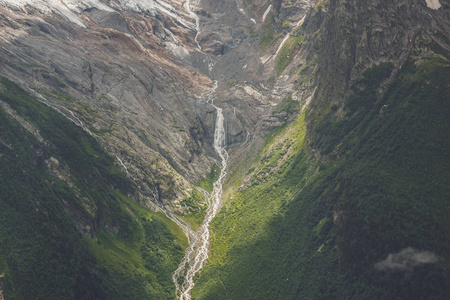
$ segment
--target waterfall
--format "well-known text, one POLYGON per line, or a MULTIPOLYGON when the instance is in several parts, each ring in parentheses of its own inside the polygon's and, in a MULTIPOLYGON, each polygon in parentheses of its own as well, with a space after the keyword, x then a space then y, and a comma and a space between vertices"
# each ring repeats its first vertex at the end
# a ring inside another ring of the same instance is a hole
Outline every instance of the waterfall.
POLYGON ((180 300, 191 300, 191 291, 195 284, 194 279, 195 274, 203 267, 208 257, 208 252, 210 241, 210 234, 209 225, 218 212, 220 206, 223 190, 223 183, 227 173, 226 173, 228 158, 228 154, 225 148, 226 144, 226 139, 225 124, 222 109, 214 105, 217 113, 216 118, 214 136, 214 147, 220 158, 221 170, 218 180, 213 184, 213 190, 209 196, 208 202, 208 206, 205 218, 202 224, 194 235, 182 261, 173 275, 173 280, 176 286, 177 293, 180 300), (184 276, 184 282, 180 284, 178 280, 184 276))

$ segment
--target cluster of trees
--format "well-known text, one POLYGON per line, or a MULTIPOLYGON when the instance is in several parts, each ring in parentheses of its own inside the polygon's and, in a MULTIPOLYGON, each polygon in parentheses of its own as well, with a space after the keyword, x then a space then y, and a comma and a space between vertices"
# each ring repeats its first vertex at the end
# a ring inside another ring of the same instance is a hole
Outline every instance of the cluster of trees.
MULTIPOLYGON (((275 172, 266 177, 254 176, 254 183, 239 191, 231 198, 213 223, 212 257, 199 279, 194 295, 201 299, 245 299, 250 298, 273 299, 444 299, 450 287, 450 245, 446 242, 450 234, 449 206, 450 192, 449 182, 450 116, 449 86, 445 79, 450 77, 450 66, 441 58, 422 58, 421 62, 410 60, 383 94, 379 94, 380 87, 391 74, 392 65, 381 64, 367 71, 363 79, 353 86, 351 94, 344 104, 345 116, 337 117, 332 110, 322 107, 316 108, 328 113, 306 135, 309 145, 298 148, 279 168, 280 172, 275 172), (406 249, 429 255, 434 258, 426 263, 416 263, 412 257, 397 261, 395 266, 379 268, 380 262, 406 249), (312 148, 323 154, 320 163, 307 158, 312 148)), ((273 147, 276 151, 262 161, 255 174, 268 169, 271 160, 283 147, 273 147)), ((298 139, 303 139, 304 133, 298 131, 298 139)))
POLYGON ((164 222, 156 218, 148 218, 149 212, 143 209, 139 216, 143 218, 138 222, 135 215, 128 208, 130 200, 125 196, 133 192, 132 184, 114 160, 94 138, 60 114, 37 100, 11 81, 1 78, 0 99, 6 103, 24 119, 38 130, 44 141, 40 141, 4 110, 0 109, 0 272, 2 274, 3 292, 6 299, 114 299, 175 298, 175 290, 170 274, 175 270, 183 254, 180 243, 164 222), (80 227, 90 226, 89 237, 80 234, 80 227), (49 168, 49 158, 55 158, 60 164, 49 168), (55 177, 55 172, 62 174, 65 178, 55 177))

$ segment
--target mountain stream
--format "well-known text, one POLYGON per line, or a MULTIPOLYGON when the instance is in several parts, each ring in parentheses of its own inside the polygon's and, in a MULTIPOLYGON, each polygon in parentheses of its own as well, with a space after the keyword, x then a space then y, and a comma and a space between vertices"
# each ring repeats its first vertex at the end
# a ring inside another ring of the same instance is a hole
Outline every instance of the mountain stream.
MULTIPOLYGON (((218 85, 216 80, 213 87, 207 94, 207 103, 211 104, 216 110, 216 116, 213 147, 218 154, 220 159, 220 166, 221 168, 219 178, 214 182, 212 192, 207 197, 207 207, 206 214, 201 226, 194 232, 190 227, 186 225, 175 216, 164 208, 163 209, 166 215, 179 225, 183 230, 188 238, 189 244, 184 257, 172 276, 173 281, 176 287, 177 297, 181 300, 191 300, 191 291, 195 284, 194 279, 195 274, 202 269, 209 255, 210 235, 209 225, 219 211, 223 190, 223 183, 227 173, 228 154, 225 149, 226 143, 226 139, 225 122, 222 109, 214 104, 212 97, 218 85)), ((211 73, 214 64, 209 56, 203 52, 201 47, 198 41, 198 37, 200 33, 199 18, 191 9, 191 0, 186 0, 184 7, 190 16, 194 19, 195 23, 196 34, 194 40, 197 47, 197 51, 207 56, 209 73, 211 73)))
POLYGON ((215 107, 217 113, 216 117, 214 137, 214 148, 220 157, 221 169, 219 177, 213 184, 213 190, 209 196, 207 202, 208 206, 206 214, 202 224, 193 235, 191 234, 190 244, 187 249, 184 257, 178 268, 174 273, 172 278, 176 286, 177 294, 180 300, 191 300, 190 292, 194 286, 194 277, 197 272, 201 270, 208 257, 208 253, 210 241, 210 234, 209 225, 219 210, 223 189, 223 183, 227 173, 226 173, 228 158, 228 154, 225 149, 226 143, 226 139, 225 124, 222 109, 214 105, 211 96, 217 86, 217 82, 211 91, 208 102, 215 107))

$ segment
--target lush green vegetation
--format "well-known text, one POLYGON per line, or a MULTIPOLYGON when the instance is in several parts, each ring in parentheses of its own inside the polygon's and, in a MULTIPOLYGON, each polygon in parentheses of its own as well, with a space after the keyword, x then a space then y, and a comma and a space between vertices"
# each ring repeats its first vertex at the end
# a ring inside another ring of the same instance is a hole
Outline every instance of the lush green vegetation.
POLYGON ((181 259, 187 242, 181 230, 164 216, 149 212, 130 201, 125 195, 133 193, 133 186, 115 162, 95 140, 80 128, 52 109, 38 101, 9 80, 1 78, 0 99, 7 104, 38 131, 44 142, 40 141, 19 122, 4 110, 0 109, 0 202, 0 265, 1 283, 5 299, 135 299, 154 298, 163 299, 174 298, 175 293, 171 274, 181 259))
POLYGON ((329 0, 325 0, 327 1, 322 1, 317 3, 314 7, 315 11, 322 10, 326 9, 329 4, 329 0))
POLYGON ((428 266, 419 269, 406 281, 399 275, 382 276, 369 267, 374 261, 381 260, 389 254, 410 246, 418 249, 431 251, 449 260, 450 246, 445 242, 450 232, 450 221, 447 216, 450 196, 448 158, 450 147, 450 127, 447 119, 450 112, 450 104, 447 96, 450 91, 446 78, 450 75, 450 64, 438 58, 424 58, 419 61, 410 60, 385 94, 376 98, 377 86, 390 75, 389 65, 381 65, 368 71, 364 79, 353 87, 353 94, 346 103, 347 116, 343 119, 332 118, 320 124, 335 130, 328 132, 319 126, 317 142, 323 150, 337 161, 336 174, 336 188, 329 201, 343 213, 339 226, 340 240, 338 244, 341 251, 340 262, 341 269, 360 275, 383 289, 390 297, 399 296, 411 299, 418 297, 433 298, 443 297, 443 291, 449 288, 449 274, 428 266), (438 289, 433 281, 439 282, 438 289))
POLYGON ((184 198, 179 204, 187 209, 188 213, 182 216, 182 218, 192 225, 194 230, 199 227, 202 223, 206 214, 206 200, 204 195, 198 191, 194 189, 189 197, 184 198))
POLYGON ((445 299, 450 288, 450 247, 448 241, 450 234, 449 204, 450 198, 450 124, 447 119, 450 114, 449 92, 450 65, 440 58, 423 58, 419 61, 409 61, 386 90, 380 95, 380 87, 391 74, 392 68, 389 64, 382 64, 367 71, 363 79, 352 87, 352 93, 344 103, 345 116, 336 117, 333 109, 321 108, 326 113, 305 136, 303 115, 292 125, 284 129, 271 139, 260 164, 255 166, 250 185, 233 193, 212 225, 212 254, 195 287, 194 297, 198 299, 445 299), (377 270, 375 264, 408 247, 430 252, 440 257, 439 263, 419 265, 405 272, 399 269, 377 270), (310 158, 312 149, 320 151, 322 159, 318 163, 310 158))
MULTIPOLYGON (((202 299, 252 299, 294 298, 296 291, 291 288, 300 272, 317 264, 323 254, 316 252, 323 242, 323 236, 320 240, 305 226, 298 226, 302 233, 309 235, 313 241, 298 243, 298 237, 288 245, 285 243, 295 226, 288 231, 283 229, 287 211, 286 206, 289 202, 297 198, 303 186, 316 169, 307 167, 304 114, 295 123, 279 132, 275 140, 268 140, 268 146, 261 158, 261 163, 253 172, 250 186, 231 195, 221 212, 213 222, 212 247, 211 257, 196 286, 194 297, 202 299), (305 250, 301 257, 317 256, 310 264, 299 266, 300 261, 293 263, 283 259, 305 250), (289 267, 297 267, 295 275, 288 272, 289 267), (280 262, 281 255, 285 256, 280 262)), ((314 227, 324 218, 321 213, 314 215, 312 212, 311 220, 300 220, 314 227)), ((324 250, 335 254, 323 263, 323 270, 317 269, 318 273, 323 272, 328 264, 336 255, 336 250, 331 247, 324 250)), ((317 213, 318 207, 304 204, 304 208, 317 213)))
POLYGON ((269 13, 266 17, 263 26, 261 30, 261 39, 260 44, 261 50, 266 51, 274 42, 276 37, 275 34, 275 22, 273 13, 269 13))
POLYGON ((214 182, 219 178, 220 174, 220 168, 216 165, 212 165, 211 168, 210 172, 206 174, 204 178, 195 183, 195 185, 203 189, 208 192, 212 192, 214 182))
POLYGON ((278 59, 276 72, 277 76, 280 76, 281 74, 286 68, 293 58, 295 53, 294 52, 295 49, 298 49, 299 45, 303 42, 303 38, 302 34, 297 36, 293 36, 289 37, 281 49, 277 57, 277 59, 278 59))
POLYGON ((279 103, 276 109, 277 110, 274 110, 273 114, 281 113, 285 112, 289 114, 289 115, 293 114, 297 114, 300 110, 299 103, 298 101, 292 99, 292 95, 288 95, 279 103))

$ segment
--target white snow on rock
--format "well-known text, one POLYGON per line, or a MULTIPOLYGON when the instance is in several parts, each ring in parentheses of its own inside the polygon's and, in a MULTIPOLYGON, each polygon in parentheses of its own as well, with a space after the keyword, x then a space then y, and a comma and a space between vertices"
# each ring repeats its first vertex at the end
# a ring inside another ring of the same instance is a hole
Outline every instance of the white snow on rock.
POLYGON ((440 2, 438 1, 440 0, 426 0, 427 6, 432 9, 438 10, 441 6, 440 2))
POLYGON ((14 9, 19 9, 25 12, 30 8, 33 8, 37 10, 42 13, 48 14, 53 13, 58 14, 62 16, 81 27, 86 28, 81 19, 78 15, 85 9, 92 8, 96 8, 102 10, 109 11, 113 11, 112 8, 102 3, 97 0, 0 0, 0 5, 8 7, 14 9))
MULTIPOLYGON (((122 9, 127 9, 132 10, 138 12, 150 12, 155 14, 159 11, 169 16, 184 26, 195 30, 195 23, 191 20, 187 20, 182 16, 187 13, 184 11, 180 11, 180 9, 177 9, 167 1, 157 0, 142 0, 138 1, 132 0, 117 0, 113 2, 117 8, 122 9)), ((172 1, 177 3, 180 2, 172 1)))
POLYGON ((272 3, 271 6, 270 4, 263 15, 262 20, 262 22, 264 22, 268 14, 272 8, 272 3))
MULTIPOLYGON (((79 16, 85 9, 95 8, 104 11, 125 10, 131 10, 137 12, 147 12, 153 14, 160 12, 172 18, 181 24, 188 28, 195 29, 195 22, 188 17, 186 19, 186 13, 184 10, 175 8, 168 0, 117 0, 111 1, 109 6, 98 0, 0 0, 0 6, 5 6, 14 9, 19 9, 26 13, 28 8, 33 8, 44 14, 54 13, 62 16, 81 27, 86 28, 79 16)), ((173 3, 178 4, 179 0, 172 0, 173 3)))

